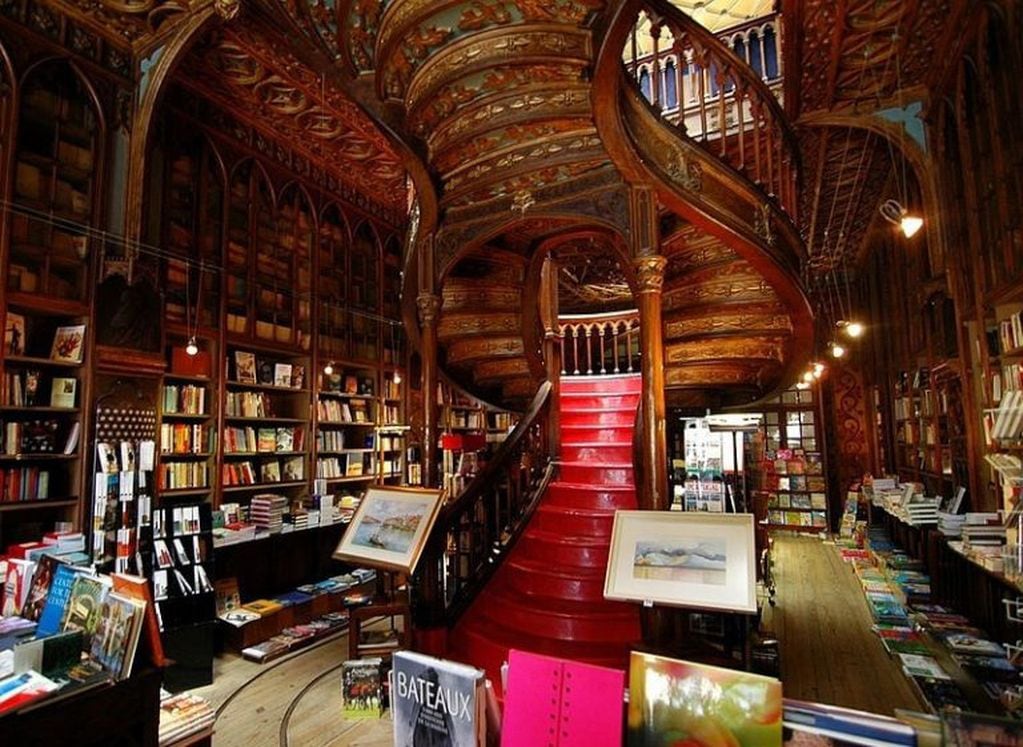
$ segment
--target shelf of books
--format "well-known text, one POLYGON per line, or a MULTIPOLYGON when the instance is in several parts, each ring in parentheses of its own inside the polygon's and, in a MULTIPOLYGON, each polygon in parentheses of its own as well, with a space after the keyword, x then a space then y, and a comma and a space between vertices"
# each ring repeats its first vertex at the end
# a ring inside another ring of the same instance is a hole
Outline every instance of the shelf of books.
POLYGON ((309 357, 295 354, 257 352, 252 349, 229 345, 228 349, 221 436, 221 493, 232 501, 247 504, 261 493, 273 493, 285 500, 302 498, 308 492, 308 430, 310 422, 309 402, 310 396, 306 378, 309 357))
POLYGON ((91 342, 87 338, 92 298, 91 287, 92 247, 88 234, 95 221, 99 183, 94 164, 98 162, 102 137, 101 125, 88 92, 67 62, 57 61, 37 66, 21 85, 20 121, 14 155, 12 204, 9 217, 8 259, 3 270, 4 308, 3 384, 0 396, 0 547, 37 536, 62 520, 80 529, 83 470, 81 435, 87 424, 81 403, 88 401, 89 378, 84 374, 91 342))
POLYGON ((817 393, 813 388, 795 389, 784 391, 771 406, 765 407, 763 424, 764 434, 764 453, 760 468, 760 485, 767 497, 767 522, 769 528, 811 532, 827 532, 829 524, 827 485, 823 453, 824 445, 819 429, 820 424, 817 393))
MULTIPOLYGON (((364 486, 378 478, 378 445, 381 433, 378 408, 382 410, 377 395, 377 369, 332 362, 319 375, 319 386, 317 390, 316 445, 316 477, 325 482, 331 492, 337 487, 346 492, 360 492, 364 486)), ((400 409, 393 412, 396 419, 400 409)))

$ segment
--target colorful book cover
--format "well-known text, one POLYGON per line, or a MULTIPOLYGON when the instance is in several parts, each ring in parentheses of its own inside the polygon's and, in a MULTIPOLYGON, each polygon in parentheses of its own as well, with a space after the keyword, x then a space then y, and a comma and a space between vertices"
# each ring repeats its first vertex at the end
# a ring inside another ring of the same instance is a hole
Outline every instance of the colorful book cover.
POLYGON ((381 658, 366 658, 346 661, 342 666, 342 698, 343 702, 342 713, 346 719, 356 719, 377 718, 381 716, 382 689, 381 684, 381 658))
POLYGON ((37 637, 43 637, 53 635, 60 631, 61 625, 71 592, 74 581, 82 570, 69 565, 61 564, 56 568, 43 610, 39 618, 37 629, 37 637))
POLYGON ((102 614, 92 639, 91 652, 93 658, 100 662, 108 672, 118 679, 126 678, 130 674, 142 627, 146 606, 145 602, 112 592, 106 598, 102 606, 102 614))
POLYGON ((774 678, 647 654, 632 652, 630 671, 630 700, 628 708, 628 747, 660 747, 679 744, 719 744, 734 747, 782 747, 782 683, 774 678))
POLYGON ((145 606, 144 625, 151 658, 154 665, 160 667, 166 666, 168 662, 164 653, 160 632, 161 626, 153 600, 149 582, 145 577, 116 573, 111 575, 114 591, 123 596, 143 602, 145 606))
POLYGON ((618 670, 513 650, 509 654, 507 685, 505 693, 505 709, 501 730, 501 747, 529 747, 554 743, 560 747, 617 747, 621 742, 625 673, 618 670), (555 736, 552 741, 549 730, 553 728, 555 736))
POLYGON ((93 637, 103 611, 102 606, 110 587, 108 583, 98 577, 83 574, 77 576, 72 585, 61 626, 61 631, 80 630, 83 634, 83 650, 91 650, 93 637))
POLYGON ((59 559, 51 555, 43 555, 37 562, 32 579, 22 611, 21 616, 29 620, 38 621, 45 607, 50 588, 54 581, 56 570, 62 563, 59 559))
POLYGON ((408 651, 398 651, 393 654, 391 705, 395 745, 430 745, 434 747, 483 747, 486 736, 483 689, 484 673, 473 667, 408 651))
POLYGON ((11 557, 7 562, 3 591, 3 602, 1 614, 5 617, 18 616, 25 604, 29 590, 34 562, 26 559, 11 557))

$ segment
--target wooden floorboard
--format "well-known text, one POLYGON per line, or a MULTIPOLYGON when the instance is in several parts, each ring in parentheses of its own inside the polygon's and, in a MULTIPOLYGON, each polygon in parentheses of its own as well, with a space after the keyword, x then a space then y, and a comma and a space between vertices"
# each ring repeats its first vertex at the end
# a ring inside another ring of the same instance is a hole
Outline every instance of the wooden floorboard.
MULTIPOLYGON (((774 546, 774 570, 777 587, 777 607, 766 609, 763 623, 780 641, 785 696, 843 706, 892 715, 895 708, 924 709, 912 688, 871 630, 871 617, 860 586, 850 568, 843 563, 835 547, 810 537, 778 536, 774 546)), ((215 664, 215 684, 198 690, 219 711, 214 741, 215 747, 262 747, 274 744, 290 747, 392 747, 390 718, 367 721, 346 721, 341 714, 340 677, 339 665, 348 652, 347 634, 341 634, 318 646, 264 665, 249 662, 236 655, 219 656, 215 664)))
POLYGON ((925 710, 897 663, 893 662, 871 629, 872 619, 862 590, 852 570, 845 564, 834 546, 812 537, 780 535, 775 538, 773 550, 777 605, 764 614, 764 626, 778 637, 781 648, 783 689, 785 696, 891 715, 896 708, 925 710))

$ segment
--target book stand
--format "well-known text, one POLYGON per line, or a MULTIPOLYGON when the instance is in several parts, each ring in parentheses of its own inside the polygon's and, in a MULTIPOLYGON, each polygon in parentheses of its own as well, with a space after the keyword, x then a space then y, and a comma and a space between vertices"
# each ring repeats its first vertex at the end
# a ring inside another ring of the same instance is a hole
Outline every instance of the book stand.
POLYGON ((349 659, 358 659, 370 656, 389 658, 392 653, 406 646, 410 636, 411 620, 407 589, 402 582, 404 576, 393 572, 377 571, 377 587, 375 597, 370 603, 352 609, 349 614, 349 659), (385 618, 389 627, 385 630, 363 630, 366 625, 377 618, 385 618), (397 619, 401 620, 400 630, 396 625, 397 619))

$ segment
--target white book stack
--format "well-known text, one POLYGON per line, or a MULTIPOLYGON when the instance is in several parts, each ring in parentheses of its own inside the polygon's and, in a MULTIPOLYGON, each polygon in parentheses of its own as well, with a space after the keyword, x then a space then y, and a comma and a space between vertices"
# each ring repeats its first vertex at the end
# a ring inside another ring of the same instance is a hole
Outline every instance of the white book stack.
POLYGON ((937 528, 944 536, 958 538, 962 536, 963 526, 966 519, 965 515, 942 512, 937 512, 937 528))
POLYGON ((938 507, 940 503, 940 498, 923 498, 912 501, 904 507, 907 521, 911 525, 916 526, 933 525, 938 523, 938 507))
POLYGON ((282 527, 284 510, 288 500, 283 496, 272 494, 261 494, 253 497, 250 503, 250 521, 259 529, 265 529, 272 533, 279 533, 282 527))
POLYGON ((1005 543, 1006 533, 999 513, 968 512, 965 516, 965 522, 961 531, 965 546, 997 546, 1005 543))

